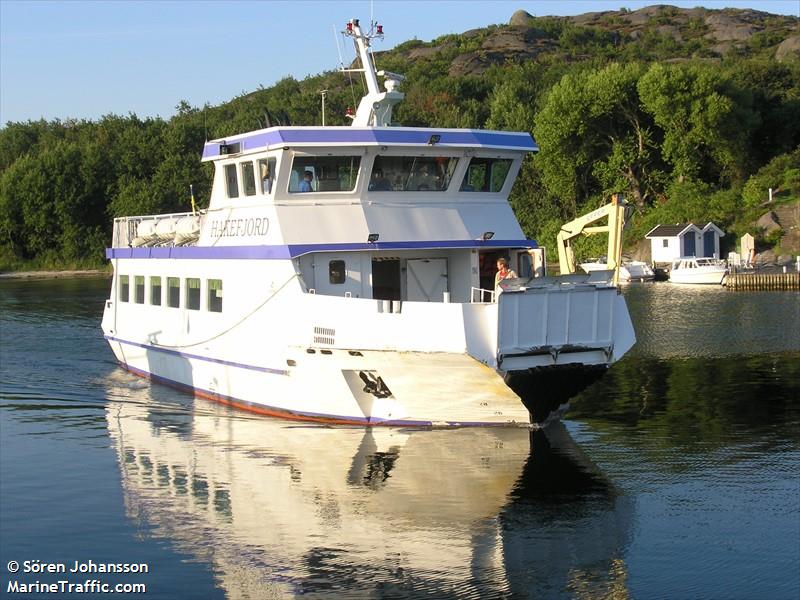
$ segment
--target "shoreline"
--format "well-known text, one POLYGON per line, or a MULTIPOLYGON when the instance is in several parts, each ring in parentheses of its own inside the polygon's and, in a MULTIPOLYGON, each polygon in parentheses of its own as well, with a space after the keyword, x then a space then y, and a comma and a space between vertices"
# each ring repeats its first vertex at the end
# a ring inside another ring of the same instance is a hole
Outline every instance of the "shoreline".
POLYGON ((91 270, 54 270, 32 271, 20 271, 4 272, 0 273, 0 279, 49 279, 90 277, 105 276, 111 277, 111 273, 100 269, 93 269, 91 270))

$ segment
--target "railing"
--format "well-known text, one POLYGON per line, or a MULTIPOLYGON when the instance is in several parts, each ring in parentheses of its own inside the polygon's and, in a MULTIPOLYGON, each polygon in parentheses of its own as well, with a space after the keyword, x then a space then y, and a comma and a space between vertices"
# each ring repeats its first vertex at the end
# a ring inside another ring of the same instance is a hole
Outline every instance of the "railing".
POLYGON ((496 299, 496 295, 495 291, 482 288, 471 287, 471 297, 470 302, 474 304, 475 303, 494 303, 496 299))
POLYGON ((197 213, 186 212, 158 215, 136 216, 115 218, 112 239, 112 247, 117 248, 148 246, 159 246, 192 245, 196 243, 205 213, 197 213), (178 225, 183 219, 186 224, 182 231, 178 225))

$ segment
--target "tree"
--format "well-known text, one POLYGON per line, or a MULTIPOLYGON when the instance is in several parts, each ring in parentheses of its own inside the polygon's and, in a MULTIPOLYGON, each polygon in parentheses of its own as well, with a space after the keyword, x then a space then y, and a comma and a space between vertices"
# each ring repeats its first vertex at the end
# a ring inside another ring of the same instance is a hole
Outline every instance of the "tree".
POLYGON ((615 63, 599 70, 566 75, 553 87, 536 119, 535 134, 542 150, 536 161, 547 189, 573 206, 573 213, 577 215, 579 205, 591 197, 627 190, 640 210, 653 199, 663 178, 659 151, 651 117, 641 109, 637 88, 637 83, 645 68, 637 63, 623 66, 615 63))
POLYGON ((679 181, 699 177, 706 181, 720 183, 741 181, 746 171, 748 149, 752 132, 759 121, 758 115, 753 111, 751 94, 739 88, 716 67, 700 63, 666 66, 653 64, 639 82, 638 89, 643 105, 664 133, 662 148, 665 159, 673 165, 673 174, 679 181))

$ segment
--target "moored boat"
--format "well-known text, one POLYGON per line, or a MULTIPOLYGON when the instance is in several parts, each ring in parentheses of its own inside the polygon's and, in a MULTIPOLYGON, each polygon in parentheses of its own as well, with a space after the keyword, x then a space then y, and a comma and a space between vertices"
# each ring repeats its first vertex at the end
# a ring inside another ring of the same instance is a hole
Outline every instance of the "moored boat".
POLYGON ((669 277, 670 282, 680 284, 721 284, 727 272, 727 268, 725 261, 713 258, 695 257, 681 257, 673 261, 671 267, 669 277))
POLYGON ((368 89, 349 127, 272 127, 206 142, 202 160, 214 163, 215 171, 209 209, 195 213, 116 218, 112 246, 107 252, 115 273, 103 320, 104 334, 121 365, 130 371, 216 401, 261 413, 295 419, 339 423, 405 425, 516 425, 543 422, 563 408, 568 399, 598 377, 633 345, 635 337, 625 302, 608 276, 539 277, 532 267, 539 245, 525 237, 507 200, 525 154, 539 150, 529 133, 401 127, 392 125, 392 107, 402 99, 399 74, 376 72, 369 50, 372 38, 383 36, 379 27, 365 33, 355 19, 345 29, 356 43, 368 89), (521 277, 505 281, 498 291, 483 271, 500 257, 507 258, 521 277), (378 76, 384 77, 384 92, 378 88, 378 76))
MULTIPOLYGON (((653 270, 647 263, 640 261, 627 261, 620 265, 619 279, 621 283, 628 283, 634 281, 653 281, 655 275, 653 270)), ((591 262, 580 263, 580 267, 587 273, 609 270, 609 267, 604 256, 599 259, 591 262)))

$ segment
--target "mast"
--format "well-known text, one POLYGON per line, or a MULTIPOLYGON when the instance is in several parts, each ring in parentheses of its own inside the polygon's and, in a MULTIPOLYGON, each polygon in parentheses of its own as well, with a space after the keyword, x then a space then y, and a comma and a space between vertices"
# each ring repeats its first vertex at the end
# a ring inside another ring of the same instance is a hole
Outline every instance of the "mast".
POLYGON ((367 94, 362 98, 352 123, 353 126, 387 126, 391 124, 392 108, 404 98, 404 94, 396 90, 397 86, 404 80, 404 76, 386 71, 376 71, 369 49, 371 39, 377 38, 384 39, 383 26, 376 23, 373 30, 368 33, 362 31, 358 19, 351 19, 347 24, 344 34, 353 38, 356 50, 362 65, 362 69, 341 69, 345 71, 355 71, 364 73, 367 87, 367 94), (384 87, 386 91, 380 92, 377 76, 385 77, 384 87))

